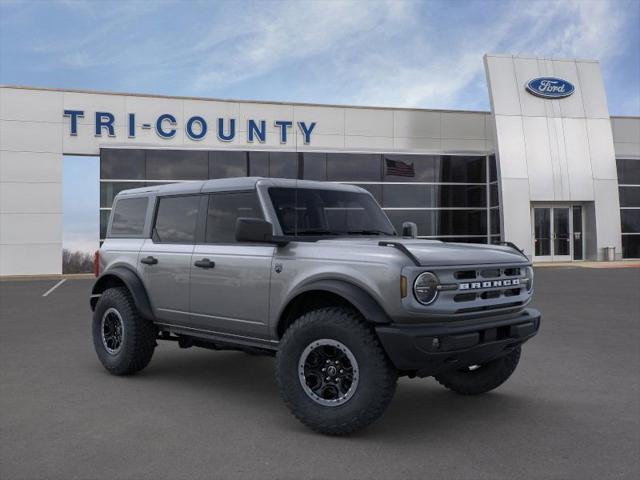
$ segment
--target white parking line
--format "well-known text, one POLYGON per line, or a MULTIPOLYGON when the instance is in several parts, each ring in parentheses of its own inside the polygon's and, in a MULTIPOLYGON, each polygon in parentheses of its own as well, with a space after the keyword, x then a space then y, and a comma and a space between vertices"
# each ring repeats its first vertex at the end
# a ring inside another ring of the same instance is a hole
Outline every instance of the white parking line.
POLYGON ((48 290, 42 295, 42 297, 46 297, 51 293, 57 288, 65 282, 66 282, 66 279, 62 279, 56 284, 48 290))

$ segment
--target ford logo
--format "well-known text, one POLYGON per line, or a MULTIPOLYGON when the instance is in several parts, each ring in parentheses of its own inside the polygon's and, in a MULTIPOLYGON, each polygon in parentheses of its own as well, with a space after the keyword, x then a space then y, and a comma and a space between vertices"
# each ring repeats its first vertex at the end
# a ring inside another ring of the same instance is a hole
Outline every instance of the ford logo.
POLYGON ((569 82, 560 78, 550 77, 541 77, 530 80, 526 85, 526 89, 532 94, 540 97, 553 99, 556 98, 562 98, 570 96, 575 91, 575 87, 569 82))

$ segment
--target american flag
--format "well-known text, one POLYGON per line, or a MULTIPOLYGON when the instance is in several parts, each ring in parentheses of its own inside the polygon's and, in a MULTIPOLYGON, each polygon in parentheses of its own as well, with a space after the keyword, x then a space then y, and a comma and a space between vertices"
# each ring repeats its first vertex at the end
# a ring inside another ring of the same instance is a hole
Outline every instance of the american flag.
POLYGON ((414 163, 406 163, 402 161, 385 158, 386 166, 386 174, 396 176, 415 177, 414 163))

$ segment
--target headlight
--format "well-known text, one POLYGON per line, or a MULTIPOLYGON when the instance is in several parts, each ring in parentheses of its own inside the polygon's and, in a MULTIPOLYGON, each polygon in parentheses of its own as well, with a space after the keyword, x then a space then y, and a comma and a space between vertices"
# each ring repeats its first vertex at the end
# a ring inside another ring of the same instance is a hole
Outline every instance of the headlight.
POLYGON ((534 276, 534 272, 533 267, 529 266, 530 267, 526 267, 526 274, 527 288, 527 292, 530 293, 533 291, 534 276))
POLYGON ((430 272, 424 272, 417 277, 414 283, 414 294, 416 298, 421 304, 426 305, 431 304, 437 297, 439 281, 436 275, 430 272))

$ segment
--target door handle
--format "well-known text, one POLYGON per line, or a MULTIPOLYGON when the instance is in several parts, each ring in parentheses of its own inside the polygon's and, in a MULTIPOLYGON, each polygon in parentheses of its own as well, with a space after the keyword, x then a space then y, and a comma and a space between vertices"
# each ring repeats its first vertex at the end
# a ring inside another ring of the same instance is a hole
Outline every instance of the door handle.
POLYGON ((158 259, 152 256, 148 256, 140 260, 141 262, 142 263, 148 265, 154 265, 158 263, 158 259))
POLYGON ((205 259, 195 261, 194 264, 196 267, 203 268, 207 269, 216 267, 215 266, 215 262, 210 261, 208 258, 203 258, 205 259))

